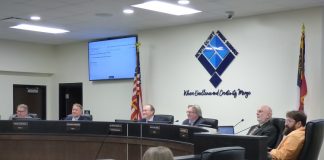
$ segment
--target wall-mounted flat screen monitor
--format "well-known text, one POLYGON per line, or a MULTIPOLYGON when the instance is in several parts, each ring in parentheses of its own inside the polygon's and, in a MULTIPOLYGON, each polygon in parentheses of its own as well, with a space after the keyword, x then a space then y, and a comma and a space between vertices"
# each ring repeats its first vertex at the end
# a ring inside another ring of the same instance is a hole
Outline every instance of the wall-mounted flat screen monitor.
POLYGON ((136 63, 136 51, 137 35, 132 35, 134 36, 117 37, 101 40, 92 41, 88 43, 88 54, 89 76, 89 81, 103 80, 126 79, 132 79, 134 78, 136 63))

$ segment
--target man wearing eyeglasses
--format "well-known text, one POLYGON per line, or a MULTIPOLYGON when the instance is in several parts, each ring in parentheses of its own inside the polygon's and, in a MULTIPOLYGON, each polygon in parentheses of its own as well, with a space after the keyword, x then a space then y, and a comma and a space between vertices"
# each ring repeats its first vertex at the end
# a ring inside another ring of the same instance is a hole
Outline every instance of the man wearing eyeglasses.
POLYGON ((184 125, 197 126, 203 123, 204 121, 204 119, 202 117, 202 113, 201 109, 199 105, 188 105, 187 112, 186 111, 187 115, 187 119, 183 121, 182 125, 183 124, 184 125))
POLYGON ((273 149, 269 152, 268 157, 269 160, 296 160, 304 144, 305 138, 305 128, 307 116, 303 112, 299 111, 289 111, 291 112, 287 112, 286 117, 284 133, 285 136, 280 143, 276 149, 273 149))
POLYGON ((21 119, 26 118, 32 118, 32 117, 28 115, 28 106, 25 104, 19 104, 17 107, 16 112, 17 113, 9 117, 9 120, 12 120, 14 118, 23 118, 21 119))

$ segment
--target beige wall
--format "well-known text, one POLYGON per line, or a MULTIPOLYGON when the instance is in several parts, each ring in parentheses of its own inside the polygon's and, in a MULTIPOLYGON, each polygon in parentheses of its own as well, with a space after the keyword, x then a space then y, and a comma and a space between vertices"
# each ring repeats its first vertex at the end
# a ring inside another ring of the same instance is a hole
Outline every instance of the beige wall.
POLYGON ((13 100, 13 84, 20 84, 43 85, 47 85, 47 117, 51 119, 54 118, 52 110, 54 107, 51 102, 52 100, 52 95, 53 91, 51 87, 52 80, 52 76, 55 72, 55 55, 53 50, 53 46, 21 42, 5 40, 0 40, 0 103, 1 101, 0 114, 2 119, 6 119, 12 114, 13 100))

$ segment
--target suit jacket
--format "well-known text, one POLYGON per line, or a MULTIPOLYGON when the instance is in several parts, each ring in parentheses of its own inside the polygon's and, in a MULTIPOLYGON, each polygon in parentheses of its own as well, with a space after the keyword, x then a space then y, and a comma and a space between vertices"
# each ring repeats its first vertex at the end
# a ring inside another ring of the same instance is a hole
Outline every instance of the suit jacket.
MULTIPOLYGON (((194 122, 193 126, 197 126, 204 123, 204 119, 201 117, 200 117, 194 122)), ((187 120, 184 120, 182 124, 185 125, 190 125, 189 120, 190 119, 185 119, 187 120)))
POLYGON ((248 132, 248 135, 254 135, 263 136, 267 136, 268 138, 268 146, 269 148, 273 148, 275 147, 278 135, 277 128, 269 121, 265 123, 260 127, 261 126, 257 125, 252 126, 248 132), (252 132, 254 133, 251 133, 252 132))
MULTIPOLYGON (((79 121, 91 121, 91 118, 87 116, 81 115, 80 116, 78 120, 79 121)), ((68 115, 64 120, 72 120, 73 116, 72 115, 68 115)))
MULTIPOLYGON (((153 122, 163 122, 161 123, 166 122, 167 122, 169 121, 160 117, 154 116, 153 119, 152 123, 153 122)), ((144 118, 138 121, 139 122, 146 122, 148 121, 144 118)))

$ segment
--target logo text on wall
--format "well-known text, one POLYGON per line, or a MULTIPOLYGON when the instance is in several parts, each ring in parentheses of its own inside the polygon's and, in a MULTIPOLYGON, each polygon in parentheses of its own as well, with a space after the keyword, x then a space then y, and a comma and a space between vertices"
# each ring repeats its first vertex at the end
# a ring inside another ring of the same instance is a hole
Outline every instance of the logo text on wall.
MULTIPOLYGON (((202 65, 207 71, 211 75, 210 82, 214 87, 216 89, 222 81, 221 76, 234 59, 238 54, 238 53, 227 39, 223 35, 220 31, 215 32, 217 33, 213 32, 209 35, 207 39, 203 44, 198 51, 195 56, 202 65)), ((186 96, 216 96, 220 97, 225 96, 231 96, 236 99, 239 96, 243 96, 241 97, 248 98, 252 92, 241 89, 231 89, 233 90, 228 89, 226 90, 222 89, 218 89, 213 91, 209 91, 205 89, 200 90, 196 89, 197 90, 184 90, 183 95, 186 96)))
POLYGON ((210 81, 215 88, 219 87, 218 86, 222 81, 221 77, 220 77, 226 69, 238 54, 238 53, 225 37, 224 37, 220 31, 217 31, 216 34, 213 32, 210 34, 208 38, 201 47, 198 51, 195 56, 211 76, 211 77, 210 81))
POLYGON ((216 96, 220 97, 225 96, 232 96, 233 98, 237 98, 239 96, 243 96, 241 97, 248 98, 251 94, 251 92, 250 91, 246 91, 241 89, 225 90, 219 89, 215 91, 208 91, 205 89, 201 89, 203 90, 184 90, 183 95, 186 96, 216 96))

